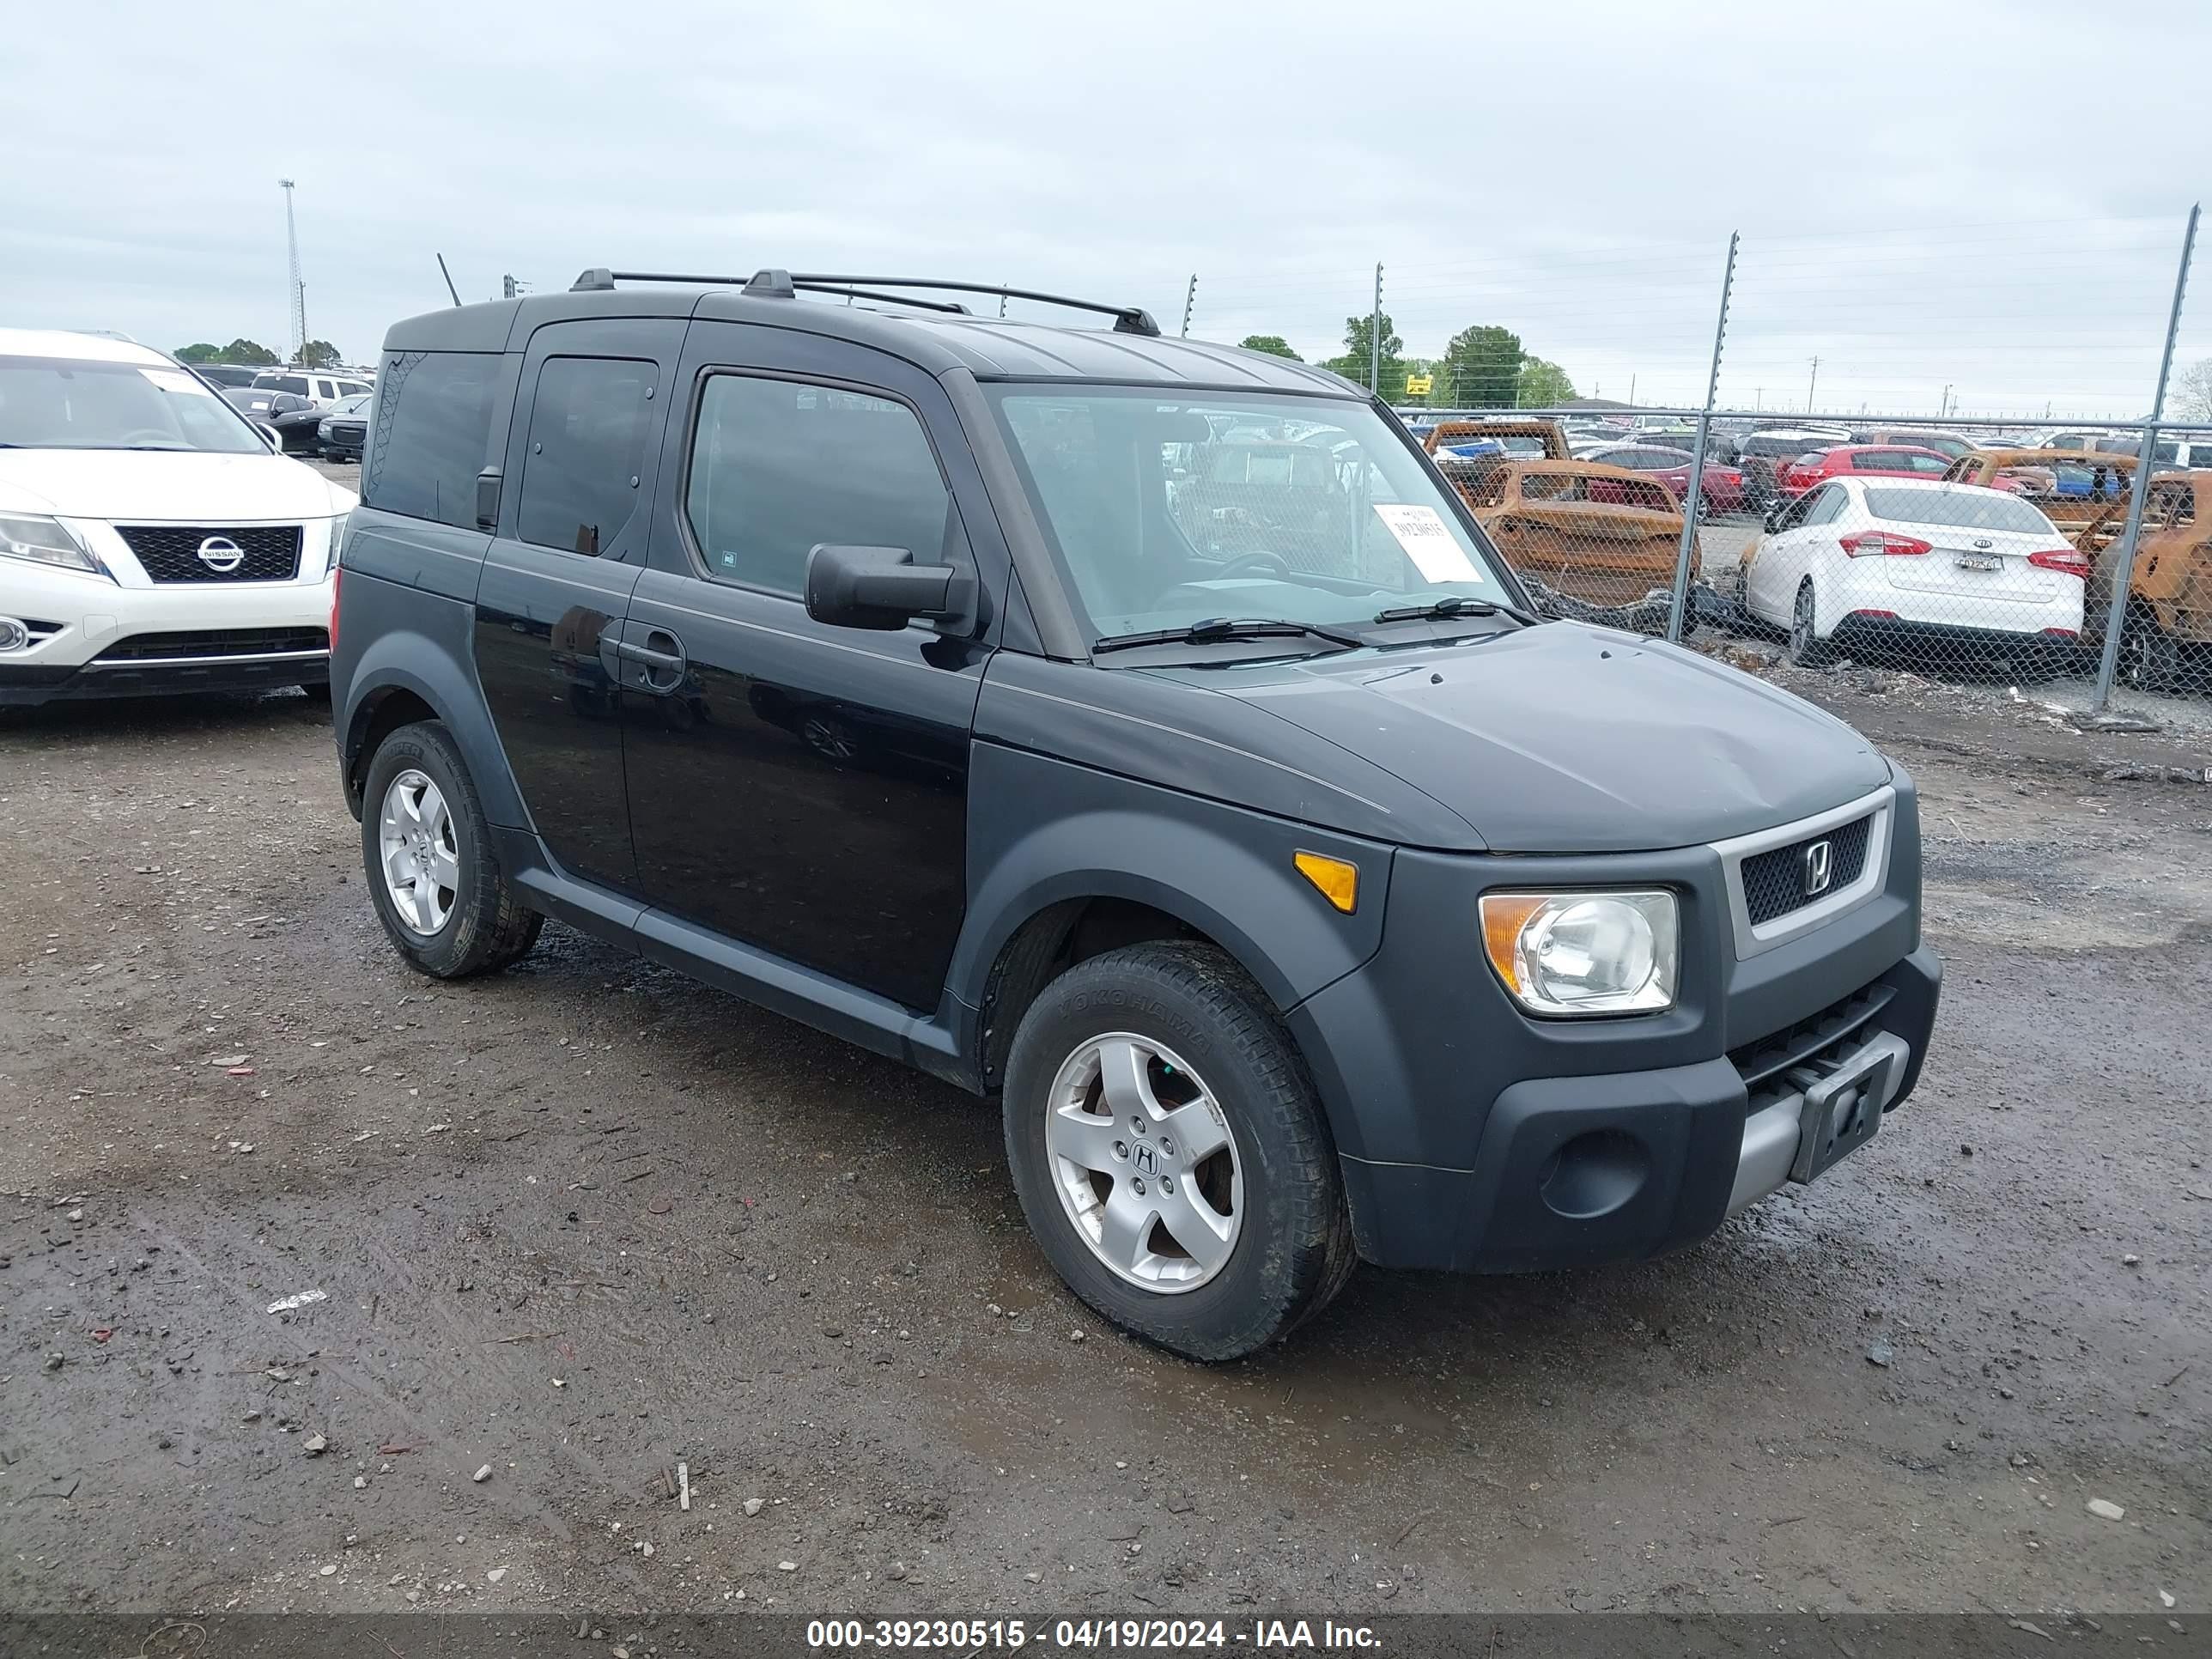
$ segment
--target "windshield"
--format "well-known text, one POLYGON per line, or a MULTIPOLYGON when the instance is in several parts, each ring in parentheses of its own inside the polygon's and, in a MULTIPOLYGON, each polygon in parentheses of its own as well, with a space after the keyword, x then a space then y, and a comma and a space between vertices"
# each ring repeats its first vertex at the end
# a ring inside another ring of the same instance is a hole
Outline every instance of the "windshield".
POLYGON ((267 453, 260 437, 204 382, 185 370, 165 365, 38 357, 0 357, 0 447, 76 449, 155 449, 236 453, 267 453))
POLYGON ((2057 533, 2045 515, 2031 504, 2000 491, 1974 489, 1896 489, 1869 486, 1865 492, 1869 512, 1881 520, 1924 526, 2017 533, 2057 533))
POLYGON ((1327 626, 1370 623, 1379 610, 1452 598, 1517 604, 1518 596, 1395 427, 1364 403, 1254 393, 1163 396, 1159 389, 1003 387, 993 394, 1033 501, 1095 638, 1178 627, 1218 617, 1266 618, 1327 626))

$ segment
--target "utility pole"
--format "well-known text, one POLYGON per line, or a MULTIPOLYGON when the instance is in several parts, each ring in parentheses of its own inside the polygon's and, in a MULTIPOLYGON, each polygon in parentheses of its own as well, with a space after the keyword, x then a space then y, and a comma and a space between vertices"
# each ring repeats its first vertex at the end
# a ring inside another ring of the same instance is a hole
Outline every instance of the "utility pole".
POLYGON ((1197 274, 1194 272, 1188 279, 1181 334, 1184 337, 1188 337, 1194 311, 1195 293, 1198 279, 1197 274))
POLYGON ((1379 398, 1381 308, 1383 265, 1379 262, 1376 265, 1375 277, 1374 304, 1370 324, 1370 392, 1379 398))
POLYGON ((304 348, 307 337, 304 293, 305 285, 302 282, 297 285, 298 307, 296 324, 301 343, 295 355, 295 361, 304 364, 304 348))
POLYGON ((1632 409, 1636 404, 1636 390, 1637 378, 1635 374, 1632 374, 1628 400, 1630 405, 1632 409))
POLYGON ((1678 546, 1667 635, 1669 642, 1680 644, 1686 629, 1690 565, 1697 546, 1697 527, 1705 513, 1703 486, 1711 418, 1717 398, 1718 375, 1733 287, 1733 276, 1741 233, 1732 232, 1728 248, 1710 364, 1707 392, 1696 425, 1689 479, 1683 507, 1684 524, 1678 546))
POLYGON ((291 358, 295 362, 307 339, 304 310, 304 295, 294 207, 295 180, 286 177, 278 181, 285 194, 289 262, 288 305, 291 335, 291 358))
POLYGON ((1939 404, 1939 419, 1948 417, 1954 386, 1947 384, 1943 390, 1942 397, 1939 404))
POLYGON ((1808 383, 1808 401, 1806 409, 1808 415, 1813 412, 1814 388, 1817 384, 1817 374, 1820 358, 1816 355, 1811 358, 1811 373, 1808 383))
POLYGON ((507 300, 514 300, 517 296, 517 280, 512 274, 502 276, 502 297, 507 300))
POLYGON ((2104 633, 2099 676, 2092 705, 2093 712, 2103 714, 2110 696, 2128 615, 2139 537, 2155 453, 2155 442, 2166 392, 2200 218, 2201 204, 2193 204, 2188 216, 2154 398, 2142 432, 2130 487, 2129 507, 2121 538, 2106 555, 2112 592, 2104 633))

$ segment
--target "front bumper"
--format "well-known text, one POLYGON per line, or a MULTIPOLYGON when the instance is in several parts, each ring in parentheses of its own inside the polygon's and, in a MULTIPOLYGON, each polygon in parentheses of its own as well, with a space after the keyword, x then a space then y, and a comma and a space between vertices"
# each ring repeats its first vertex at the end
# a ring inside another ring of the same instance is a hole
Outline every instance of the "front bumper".
POLYGON ((52 701, 158 696, 190 693, 263 691, 289 686, 317 686, 329 684, 329 652, 324 650, 90 663, 80 668, 0 665, 0 707, 35 707, 52 701))
POLYGON ((53 629, 27 649, 0 654, 0 706, 35 706, 52 700, 154 696, 185 691, 234 691, 328 682, 326 638, 332 592, 329 579, 270 582, 126 586, 79 575, 45 572, 11 559, 0 570, 0 613, 36 621, 53 629))
POLYGON ((1361 1257, 1389 1267, 1473 1272, 1528 1271, 1650 1256, 1692 1243, 1794 1177, 1810 1181, 1863 1143, 1912 1089, 1928 1046, 1940 989, 1941 961, 1925 949, 1913 952, 1861 994, 1881 996, 1879 1012, 1775 1077, 1749 1085, 1737 1058, 1592 1077, 1525 1079, 1500 1091, 1470 1170, 1342 1159, 1361 1257))
POLYGON ((1401 851, 1393 861, 1383 944, 1371 960, 1289 1012, 1334 1130, 1359 1255, 1383 1267, 1486 1272, 1532 1270, 1651 1255, 1705 1237, 1736 1210, 1853 1149, 1916 1085, 1940 997, 1941 961, 1918 940, 1920 847, 1913 791, 1900 774, 1880 884, 1846 910, 1797 933, 1738 939, 1723 846, 1626 855, 1495 860, 1401 851), (1488 886, 1671 887, 1680 905, 1685 981, 1676 1006, 1661 1014, 1587 1021, 1534 1020, 1511 1005, 1472 939, 1473 893, 1488 886))

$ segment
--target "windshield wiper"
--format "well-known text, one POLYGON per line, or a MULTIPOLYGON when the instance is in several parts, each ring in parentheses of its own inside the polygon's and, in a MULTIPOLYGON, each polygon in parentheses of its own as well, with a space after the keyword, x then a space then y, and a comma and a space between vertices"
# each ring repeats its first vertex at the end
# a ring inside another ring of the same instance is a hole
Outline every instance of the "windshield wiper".
POLYGON ((1385 609, 1371 619, 1377 623, 1418 620, 1440 620, 1463 616, 1504 616, 1525 626, 1537 625, 1546 619, 1518 607, 1501 602, 1464 596, 1446 596, 1425 605, 1385 609))
POLYGON ((1368 642, 1357 635, 1325 626, 1279 619, 1215 617, 1178 627, 1105 636, 1093 642, 1093 653, 1160 644, 1196 644, 1232 640, 1311 636, 1344 649, 1363 648, 1368 642))

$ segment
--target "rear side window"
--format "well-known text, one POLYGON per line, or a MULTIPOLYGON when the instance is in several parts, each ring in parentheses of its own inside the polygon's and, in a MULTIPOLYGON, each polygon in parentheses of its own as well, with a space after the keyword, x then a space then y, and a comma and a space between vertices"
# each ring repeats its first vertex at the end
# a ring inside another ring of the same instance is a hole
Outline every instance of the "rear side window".
POLYGON ((693 441, 685 512, 708 570, 715 578, 795 595, 802 591, 808 555, 817 544, 905 547, 920 564, 938 562, 948 527, 949 493, 917 415, 900 402, 839 389, 738 374, 717 374, 704 388, 693 441))
POLYGON ((474 529, 476 477, 487 464, 493 390, 501 362, 499 355, 413 351, 388 355, 374 407, 376 432, 363 478, 363 501, 371 508, 474 529))
POLYGON ((658 369, 652 362, 556 356, 543 362, 533 396, 518 512, 517 535, 524 542, 587 556, 611 550, 635 509, 644 454, 651 433, 658 369))

